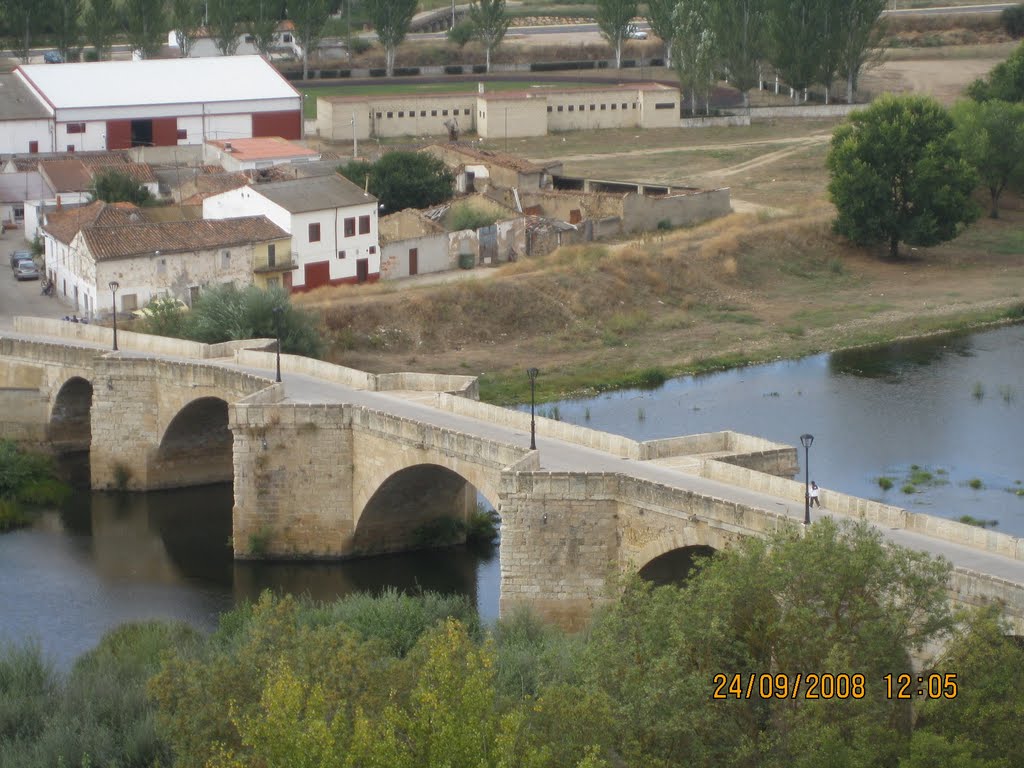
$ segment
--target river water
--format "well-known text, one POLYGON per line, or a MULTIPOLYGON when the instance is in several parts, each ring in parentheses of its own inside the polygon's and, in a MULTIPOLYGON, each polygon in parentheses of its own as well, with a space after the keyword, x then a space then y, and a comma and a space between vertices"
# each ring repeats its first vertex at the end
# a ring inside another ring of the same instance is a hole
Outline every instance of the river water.
MULTIPOLYGON (((804 431, 816 436, 810 452, 811 476, 822 486, 948 517, 966 515, 998 521, 997 530, 1024 536, 1024 495, 1015 494, 1024 479, 1024 326, 1015 326, 978 334, 946 336, 674 380, 654 391, 630 390, 542 406, 540 410, 568 421, 641 439, 732 429, 795 445, 804 431), (912 495, 902 492, 914 465, 932 474, 932 482, 918 482, 912 495), (893 478, 894 488, 883 492, 876 481, 881 476, 893 478)), ((232 502, 230 485, 145 494, 80 492, 61 510, 46 511, 32 528, 0 536, 0 641, 35 638, 61 668, 95 644, 104 632, 122 622, 147 618, 177 618, 206 629, 214 627, 219 614, 241 600, 254 598, 265 588, 327 600, 357 590, 376 590, 385 586, 460 592, 474 600, 485 621, 497 615, 499 584, 497 551, 485 556, 460 549, 399 555, 338 563, 234 563, 228 543, 232 502)))

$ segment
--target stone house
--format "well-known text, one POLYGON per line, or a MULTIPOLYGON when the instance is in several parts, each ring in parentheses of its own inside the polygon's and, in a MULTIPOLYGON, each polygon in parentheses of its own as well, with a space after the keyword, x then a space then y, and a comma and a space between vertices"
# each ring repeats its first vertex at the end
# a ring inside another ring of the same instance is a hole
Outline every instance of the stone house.
POLYGON ((278 182, 256 183, 205 198, 203 202, 203 216, 207 219, 227 219, 240 216, 264 215, 292 236, 293 260, 297 266, 296 272, 287 274, 286 286, 294 291, 306 291, 320 286, 375 281, 380 278, 380 255, 378 251, 378 200, 342 176, 333 174, 329 176, 305 178, 278 182))
POLYGON ((449 253, 449 236, 444 227, 427 217, 419 209, 406 209, 379 219, 381 258, 381 279, 385 280, 447 270, 458 266, 449 253))
POLYGON ((493 187, 523 190, 551 189, 553 175, 562 174, 562 161, 551 161, 536 163, 509 153, 487 150, 461 143, 433 144, 421 150, 438 158, 454 173, 456 190, 461 193, 484 192, 493 187))
POLYGON ((114 302, 109 282, 118 281, 117 311, 130 312, 160 297, 173 297, 191 303, 205 287, 224 283, 269 285, 282 283, 281 277, 293 268, 291 262, 278 257, 290 255, 290 236, 262 215, 224 220, 152 222, 131 204, 95 202, 83 207, 49 214, 43 230, 46 277, 54 283, 58 295, 77 313, 90 317, 110 312, 114 302))

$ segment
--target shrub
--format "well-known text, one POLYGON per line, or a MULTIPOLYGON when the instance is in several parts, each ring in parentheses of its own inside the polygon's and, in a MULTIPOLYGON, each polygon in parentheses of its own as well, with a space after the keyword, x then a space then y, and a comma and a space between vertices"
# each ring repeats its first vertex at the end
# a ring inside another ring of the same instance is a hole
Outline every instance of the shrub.
POLYGON ((492 212, 483 211, 468 204, 463 203, 453 207, 448 216, 449 224, 451 231, 474 230, 493 225, 499 216, 492 212))
POLYGON ((461 21, 449 30, 447 34, 448 40, 459 47, 460 49, 472 40, 474 36, 474 26, 468 21, 461 21))
POLYGON ((1004 9, 1001 14, 1001 21, 1007 33, 1015 39, 1024 37, 1024 4, 1015 5, 1004 9))
POLYGON ((416 527, 413 533, 413 539, 416 547, 427 548, 444 547, 459 543, 465 539, 466 524, 460 520, 449 517, 440 517, 416 527))
POLYGON ((364 53, 370 49, 373 45, 371 41, 361 37, 353 36, 348 38, 347 45, 349 52, 353 55, 359 55, 364 53))
POLYGON ((492 546, 499 534, 500 518, 495 510, 486 508, 478 504, 476 510, 472 513, 466 526, 466 543, 471 546, 486 547, 492 546))
POLYGON ((26 524, 32 519, 21 505, 60 504, 69 496, 71 490, 56 478, 54 465, 50 457, 40 454, 23 451, 12 440, 0 440, 0 531, 26 524))
POLYGON ((997 520, 988 520, 977 518, 971 515, 963 515, 955 519, 959 522, 964 524, 984 528, 995 527, 999 524, 997 520))
POLYGON ((877 483, 882 490, 886 491, 892 488, 894 484, 893 480, 891 478, 882 476, 877 479, 877 483))

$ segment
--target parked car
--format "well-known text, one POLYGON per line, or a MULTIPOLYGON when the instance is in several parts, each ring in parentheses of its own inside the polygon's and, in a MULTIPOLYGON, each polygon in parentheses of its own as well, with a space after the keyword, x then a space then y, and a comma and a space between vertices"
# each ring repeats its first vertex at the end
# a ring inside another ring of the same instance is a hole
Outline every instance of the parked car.
POLYGON ((13 270, 16 266, 19 261, 33 261, 32 255, 29 251, 23 250, 15 250, 10 255, 10 265, 13 270))
POLYGON ((19 281, 26 280, 38 280, 40 275, 33 261, 21 261, 14 268, 14 278, 19 281))
POLYGON ((64 63, 64 60, 61 54, 57 51, 48 51, 43 54, 43 59, 45 63, 55 64, 64 63))
POLYGON ((626 39, 647 40, 648 35, 647 31, 639 28, 636 24, 631 24, 627 26, 626 35, 626 39))

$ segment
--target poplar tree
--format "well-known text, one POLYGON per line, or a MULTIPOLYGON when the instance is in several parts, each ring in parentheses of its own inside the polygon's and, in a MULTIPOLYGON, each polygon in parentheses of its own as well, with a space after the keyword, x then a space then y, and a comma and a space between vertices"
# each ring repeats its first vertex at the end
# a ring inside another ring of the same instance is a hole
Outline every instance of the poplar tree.
POLYGON ((647 0, 647 21, 652 31, 665 43, 665 67, 673 67, 673 44, 676 33, 676 27, 674 17, 674 13, 677 6, 677 0, 647 0))
POLYGON ((511 20, 506 11, 505 0, 480 0, 470 4, 469 17, 474 37, 480 41, 485 50, 487 73, 491 71, 491 54, 501 43, 510 24, 511 20))
POLYGON ((296 0, 288 6, 289 16, 295 27, 295 36, 302 50, 303 66, 303 80, 308 79, 308 64, 310 52, 315 50, 319 44, 323 34, 324 27, 330 14, 330 5, 328 0, 296 0))
POLYGON ((820 0, 770 0, 769 12, 769 44, 770 58, 778 73, 794 91, 794 100, 798 100, 800 93, 816 81, 821 72, 821 61, 827 42, 823 39, 824 17, 824 3, 820 0))
POLYGON ((83 19, 84 32, 86 41, 94 47, 98 60, 104 60, 108 58, 117 21, 113 0, 89 0, 89 8, 85 13, 83 19))
POLYGON ((674 56, 674 65, 684 92, 689 92, 691 114, 697 115, 698 97, 704 97, 706 110, 710 108, 710 90, 714 80, 716 40, 709 21, 711 11, 709 0, 678 0, 673 15, 675 32, 673 40, 674 56))
POLYGON ((207 10, 208 16, 207 23, 208 31, 222 55, 227 56, 236 54, 239 43, 239 16, 234 0, 207 0, 207 10))
POLYGON ((616 68, 621 68, 622 47, 627 35, 629 24, 636 15, 637 9, 636 0, 597 0, 596 13, 596 20, 601 34, 614 49, 616 64, 616 68))
POLYGON ((127 26, 126 35, 129 43, 134 51, 138 51, 143 58, 151 58, 158 54, 163 45, 165 38, 167 26, 162 0, 124 0, 123 7, 127 26))
POLYGON ((171 11, 175 37, 182 57, 187 58, 194 44, 196 32, 203 22, 203 9, 201 3, 197 0, 174 0, 171 11))
POLYGON ((846 101, 852 104, 860 73, 864 67, 873 61, 880 61, 882 50, 882 29, 878 21, 886 5, 886 0, 834 0, 841 13, 841 21, 839 26, 841 51, 839 74, 846 80, 846 101))
POLYGON ((386 57, 386 73, 389 78, 393 75, 396 51, 408 32, 417 7, 417 0, 376 0, 369 5, 369 15, 380 42, 385 49, 386 57))
POLYGON ((245 21, 243 27, 251 35, 260 54, 268 56, 273 45, 274 37, 279 21, 279 16, 276 12, 278 5, 270 0, 246 0, 244 8, 245 21))
POLYGON ((23 63, 28 63, 34 36, 38 34, 45 19, 51 18, 53 13, 52 3, 47 0, 5 0, 1 6, 2 10, 12 37, 12 49, 23 63))
POLYGON ((54 39, 57 50, 65 61, 76 59, 81 49, 82 30, 80 21, 82 13, 81 0, 52 0, 53 7, 51 16, 54 34, 54 39))
POLYGON ((711 18, 719 59, 728 82, 742 94, 744 107, 749 107, 749 90, 758 84, 760 77, 760 63, 765 54, 765 27, 767 23, 767 0, 722 0, 713 4, 711 18))

